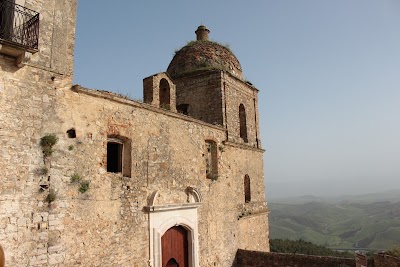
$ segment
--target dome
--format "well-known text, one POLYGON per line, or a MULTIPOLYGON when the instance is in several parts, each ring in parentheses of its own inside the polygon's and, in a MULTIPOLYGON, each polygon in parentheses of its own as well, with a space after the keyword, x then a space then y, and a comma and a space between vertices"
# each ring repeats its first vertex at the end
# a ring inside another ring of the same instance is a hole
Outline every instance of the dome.
POLYGON ((196 30, 197 40, 190 42, 185 46, 175 53, 175 55, 167 68, 167 72, 172 78, 181 77, 187 74, 205 70, 221 70, 226 71, 239 78, 242 79, 242 71, 241 66, 238 60, 230 50, 230 49, 218 43, 208 40, 208 36, 209 30, 204 26, 202 25, 196 30))

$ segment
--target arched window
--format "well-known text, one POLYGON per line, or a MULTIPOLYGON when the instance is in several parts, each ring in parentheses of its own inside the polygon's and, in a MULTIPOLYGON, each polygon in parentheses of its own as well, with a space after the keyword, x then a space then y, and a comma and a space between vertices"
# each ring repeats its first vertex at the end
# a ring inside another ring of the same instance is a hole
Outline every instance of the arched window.
POLYGON ((121 137, 109 137, 107 141, 107 172, 120 173, 125 177, 131 177, 131 143, 129 139, 121 137))
POLYGON ((206 164, 206 177, 210 179, 215 180, 218 178, 218 166, 217 147, 216 142, 212 140, 206 140, 205 144, 206 144, 205 158, 206 164))
POLYGON ((251 201, 251 192, 250 179, 249 175, 246 174, 244 178, 244 188, 245 202, 247 203, 251 201))
POLYGON ((239 109, 239 116, 240 132, 240 136, 246 144, 247 143, 248 143, 247 131, 246 114, 245 108, 243 104, 240 104, 239 109))
POLYGON ((160 85, 159 89, 160 89, 159 93, 160 107, 165 109, 170 110, 170 87, 168 81, 164 78, 160 80, 160 85))

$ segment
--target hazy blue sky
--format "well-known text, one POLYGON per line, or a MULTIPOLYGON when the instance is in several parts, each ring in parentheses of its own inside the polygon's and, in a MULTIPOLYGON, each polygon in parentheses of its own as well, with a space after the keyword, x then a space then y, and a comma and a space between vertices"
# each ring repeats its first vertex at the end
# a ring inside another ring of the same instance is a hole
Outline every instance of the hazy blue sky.
POLYGON ((80 0, 78 8, 74 82, 86 87, 106 90, 129 95, 134 98, 142 99, 142 79, 155 73, 165 71, 175 51, 195 38, 194 30, 202 23, 210 29, 210 39, 228 44, 241 63, 245 78, 253 83, 259 90, 259 104, 262 142, 265 149, 265 173, 267 197, 276 197, 308 194, 321 195, 334 195, 380 191, 400 187, 400 0, 326 0, 188 1, 130 1, 80 0))

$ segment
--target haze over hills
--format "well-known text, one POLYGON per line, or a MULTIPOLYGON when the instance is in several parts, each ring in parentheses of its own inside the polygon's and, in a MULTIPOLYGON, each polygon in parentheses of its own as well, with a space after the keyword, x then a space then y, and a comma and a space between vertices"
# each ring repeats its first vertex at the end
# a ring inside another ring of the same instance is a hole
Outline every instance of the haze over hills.
POLYGON ((380 193, 355 196, 345 196, 338 198, 323 198, 311 196, 306 196, 281 199, 273 199, 269 201, 270 217, 270 238, 286 238, 294 240, 301 239, 329 247, 339 249, 360 249, 385 250, 396 244, 400 244, 400 189, 380 193))
POLYGON ((387 201, 394 202, 400 201, 400 189, 395 189, 381 192, 365 194, 357 195, 343 195, 323 197, 322 196, 306 195, 292 197, 280 198, 268 198, 269 201, 275 203, 288 203, 292 204, 296 203, 297 204, 311 202, 316 201, 314 202, 331 203, 349 202, 360 203, 366 203, 387 201))

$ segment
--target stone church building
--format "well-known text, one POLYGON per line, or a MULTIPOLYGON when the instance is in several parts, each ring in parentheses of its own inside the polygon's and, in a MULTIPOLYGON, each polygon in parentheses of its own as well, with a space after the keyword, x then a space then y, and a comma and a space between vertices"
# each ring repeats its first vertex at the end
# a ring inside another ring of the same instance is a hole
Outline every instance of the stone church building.
POLYGON ((233 53, 226 47, 208 40, 209 29, 202 25, 195 31, 197 39, 177 51, 165 72, 155 74, 143 79, 143 102, 134 101, 117 94, 73 85, 74 42, 77 4, 75 0, 0 0, 0 244, 3 248, 6 267, 29 266, 105 266, 165 267, 234 266, 237 250, 269 251, 268 213, 265 196, 263 170, 263 151, 260 139, 257 89, 243 79, 241 65, 233 53))

